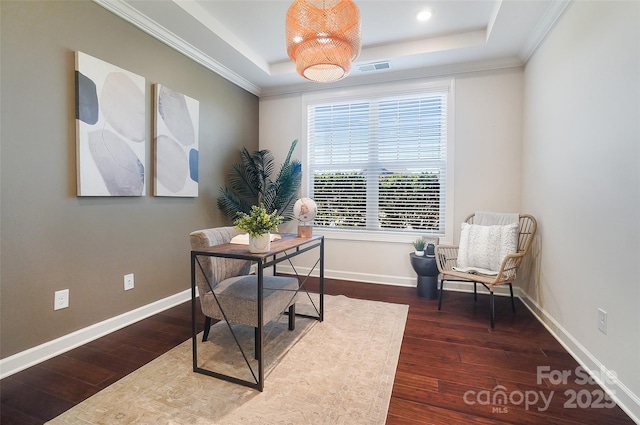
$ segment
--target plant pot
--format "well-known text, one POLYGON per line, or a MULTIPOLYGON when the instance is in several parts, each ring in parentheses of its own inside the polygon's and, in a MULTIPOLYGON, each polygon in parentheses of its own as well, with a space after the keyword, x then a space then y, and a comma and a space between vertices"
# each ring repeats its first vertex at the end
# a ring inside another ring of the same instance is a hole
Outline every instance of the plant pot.
POLYGON ((270 232, 256 237, 249 235, 249 251, 252 253, 265 253, 270 251, 270 247, 271 237, 270 232))
POLYGON ((424 256, 424 251, 415 251, 415 255, 418 256, 424 256))

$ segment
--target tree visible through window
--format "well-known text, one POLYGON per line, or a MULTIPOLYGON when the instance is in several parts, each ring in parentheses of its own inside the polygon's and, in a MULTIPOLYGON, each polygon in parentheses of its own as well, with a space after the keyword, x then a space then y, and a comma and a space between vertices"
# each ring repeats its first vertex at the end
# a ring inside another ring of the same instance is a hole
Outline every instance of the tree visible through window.
POLYGON ((318 206, 318 214, 315 220, 315 226, 369 230, 416 231, 431 233, 444 233, 447 134, 446 124, 447 88, 441 91, 370 98, 339 102, 308 103, 309 191, 318 206))

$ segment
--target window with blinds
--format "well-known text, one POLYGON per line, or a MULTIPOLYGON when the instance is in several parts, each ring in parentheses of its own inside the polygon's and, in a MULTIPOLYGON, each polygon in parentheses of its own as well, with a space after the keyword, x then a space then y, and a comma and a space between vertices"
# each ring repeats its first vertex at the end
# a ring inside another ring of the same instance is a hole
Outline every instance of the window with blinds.
POLYGON ((441 90, 415 94, 386 95, 349 101, 308 103, 308 184, 310 195, 319 206, 314 226, 366 230, 444 234, 447 161, 447 88, 441 90))

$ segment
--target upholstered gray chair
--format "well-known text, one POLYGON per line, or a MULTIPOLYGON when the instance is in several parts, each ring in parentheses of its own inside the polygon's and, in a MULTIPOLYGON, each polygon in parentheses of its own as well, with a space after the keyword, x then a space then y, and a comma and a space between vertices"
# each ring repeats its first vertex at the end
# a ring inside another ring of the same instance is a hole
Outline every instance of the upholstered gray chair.
MULTIPOLYGON (((257 289, 257 275, 249 274, 251 261, 201 256, 198 259, 200 266, 196 265, 196 280, 202 312, 205 316, 205 326, 203 334, 203 341, 207 340, 213 319, 226 320, 230 323, 238 323, 254 327, 258 332, 257 289)), ((299 287, 297 279, 292 277, 274 276, 263 276, 263 323, 265 324, 279 317, 288 308, 289 331, 295 328, 295 293, 299 287)), ((195 251, 230 242, 238 233, 234 227, 219 227, 195 231, 190 234, 191 248, 195 251)), ((258 356, 257 337, 255 356, 258 356)))

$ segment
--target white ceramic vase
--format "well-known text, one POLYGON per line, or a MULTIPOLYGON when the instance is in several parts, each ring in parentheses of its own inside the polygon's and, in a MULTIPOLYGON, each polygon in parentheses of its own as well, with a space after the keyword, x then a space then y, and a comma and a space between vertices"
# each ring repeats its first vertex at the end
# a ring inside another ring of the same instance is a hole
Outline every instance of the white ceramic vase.
POLYGON ((415 253, 416 256, 424 256, 425 251, 420 251, 416 250, 415 253))
POLYGON ((270 232, 256 237, 249 235, 249 251, 252 253, 264 253, 270 251, 270 246, 271 238, 270 232))

